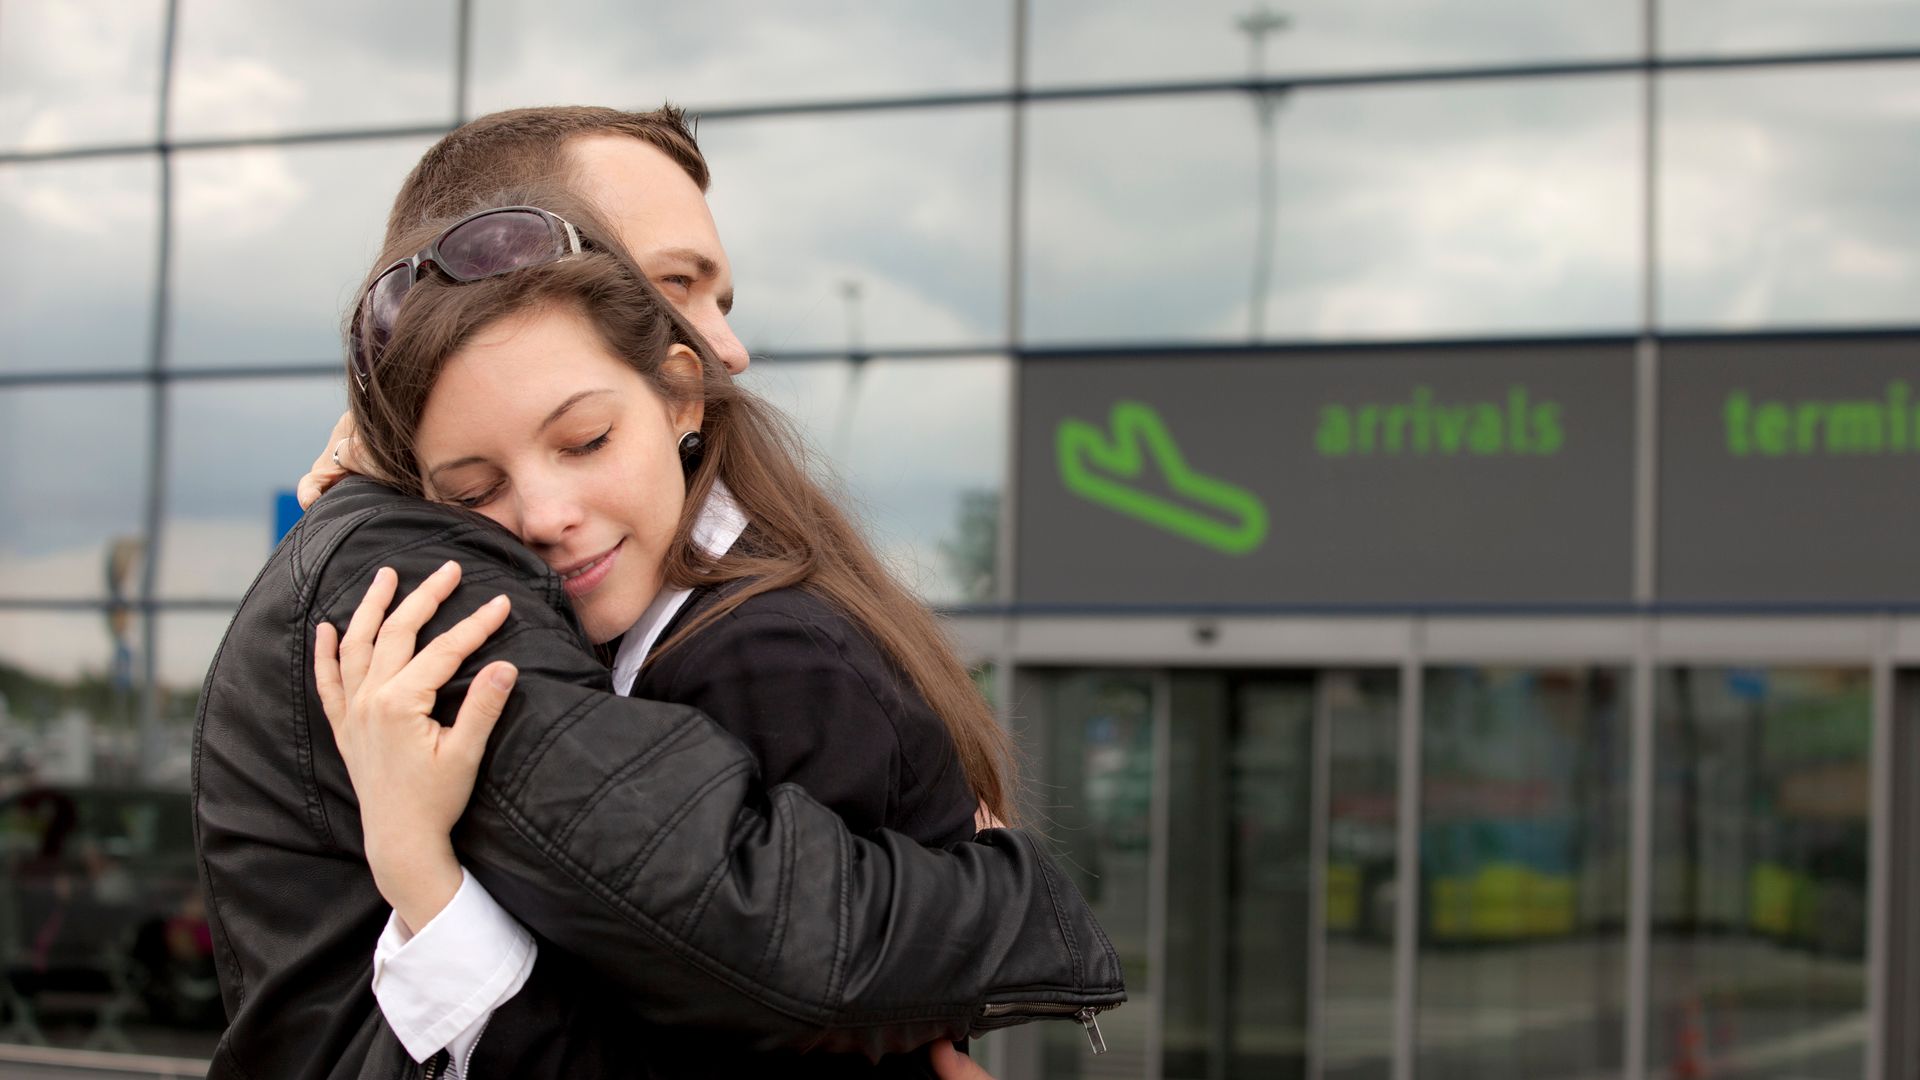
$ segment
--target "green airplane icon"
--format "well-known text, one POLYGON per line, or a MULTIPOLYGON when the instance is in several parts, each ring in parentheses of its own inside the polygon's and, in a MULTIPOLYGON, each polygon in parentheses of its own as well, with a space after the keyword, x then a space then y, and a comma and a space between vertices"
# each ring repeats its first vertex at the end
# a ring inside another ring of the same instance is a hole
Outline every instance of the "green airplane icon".
POLYGON ((1092 423, 1076 419, 1062 420, 1056 431, 1056 453, 1061 479, 1070 490, 1083 498, 1225 554, 1242 556, 1258 549, 1267 535, 1268 513, 1259 499, 1246 489, 1190 470, 1158 412, 1145 403, 1120 401, 1111 409, 1110 434, 1092 423), (1168 487, 1186 502, 1181 502, 1132 486, 1144 477, 1149 461, 1164 475, 1168 487))

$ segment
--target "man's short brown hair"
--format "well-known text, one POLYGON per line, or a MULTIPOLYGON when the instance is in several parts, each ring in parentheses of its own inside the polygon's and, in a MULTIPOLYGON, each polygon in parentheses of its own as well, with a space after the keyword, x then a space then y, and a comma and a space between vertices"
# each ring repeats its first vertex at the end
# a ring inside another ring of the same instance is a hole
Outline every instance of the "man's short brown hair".
POLYGON ((484 115, 451 131, 425 153, 401 186, 386 226, 388 243, 422 223, 452 216, 496 192, 565 180, 564 144, 574 137, 600 134, 629 135, 661 150, 682 167, 704 193, 710 185, 709 171, 683 109, 665 104, 655 111, 633 112, 593 106, 552 106, 507 110, 484 115))

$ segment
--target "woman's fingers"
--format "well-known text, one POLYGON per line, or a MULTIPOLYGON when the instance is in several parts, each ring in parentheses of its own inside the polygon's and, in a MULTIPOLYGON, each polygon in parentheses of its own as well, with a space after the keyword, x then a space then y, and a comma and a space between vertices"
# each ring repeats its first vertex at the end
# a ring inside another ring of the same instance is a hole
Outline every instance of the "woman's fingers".
POLYGON ((314 653, 315 678, 321 703, 330 723, 336 730, 347 714, 347 696, 341 676, 338 654, 338 632, 330 623, 322 622, 316 627, 314 653))
POLYGON ((960 1053, 952 1043, 942 1039, 930 1045, 931 1063, 937 1076, 943 1080, 994 1080, 991 1076, 969 1056, 960 1053))
POLYGON ((503 711, 518 673, 513 665, 504 661, 496 661, 482 670, 470 685, 452 728, 443 734, 443 743, 457 761, 468 766, 476 775, 490 735, 503 711))
POLYGON ((354 455, 357 429, 350 411, 343 414, 330 433, 327 444, 316 458, 310 470, 297 484, 297 497, 302 510, 309 509, 322 494, 351 472, 357 471, 354 455))
POLYGON ((463 662, 503 625, 510 611, 510 602, 504 594, 497 596, 429 642, 405 668, 404 676, 411 690, 437 690, 450 680, 463 662))
POLYGON ((397 573, 389 567, 382 567, 377 572, 350 621, 346 632, 339 642, 339 655, 345 697, 350 700, 356 695, 371 663, 373 647, 397 588, 397 573))
POLYGON ((378 685, 388 682, 413 660, 419 631, 458 585, 461 571, 458 563, 450 560, 430 575, 398 604, 380 625, 374 637, 372 659, 367 671, 367 679, 378 685))

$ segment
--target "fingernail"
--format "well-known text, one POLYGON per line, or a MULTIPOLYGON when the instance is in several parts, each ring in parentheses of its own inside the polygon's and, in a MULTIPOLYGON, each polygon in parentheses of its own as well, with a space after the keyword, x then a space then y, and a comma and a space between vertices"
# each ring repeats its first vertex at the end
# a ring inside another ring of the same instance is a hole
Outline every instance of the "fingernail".
POLYGON ((508 597, 504 594, 500 594, 493 598, 488 603, 488 607, 502 607, 508 604, 508 597))
POLYGON ((435 573, 444 573, 457 568, 457 562, 453 560, 449 560, 438 569, 435 573))
POLYGON ((495 687, 503 690, 511 688, 517 677, 517 669, 508 664, 493 669, 490 679, 495 687))

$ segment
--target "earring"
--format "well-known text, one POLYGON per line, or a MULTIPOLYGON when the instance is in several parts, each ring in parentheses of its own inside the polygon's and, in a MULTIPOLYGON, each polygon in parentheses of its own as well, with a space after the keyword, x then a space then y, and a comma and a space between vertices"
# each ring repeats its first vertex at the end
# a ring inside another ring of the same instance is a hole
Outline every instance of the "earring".
POLYGON ((689 430, 682 435, 678 441, 678 452, 684 461, 691 463, 699 458, 704 445, 704 437, 696 430, 689 430))

